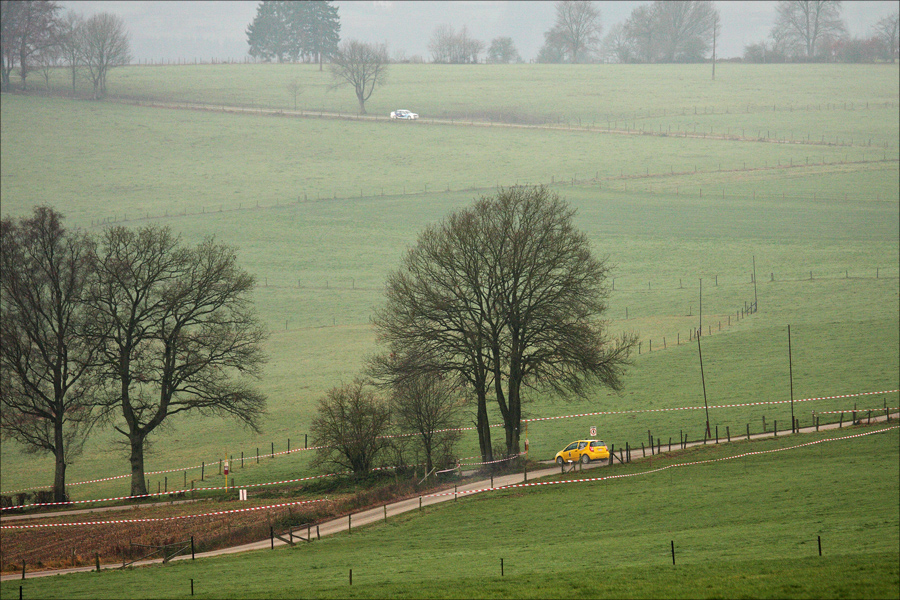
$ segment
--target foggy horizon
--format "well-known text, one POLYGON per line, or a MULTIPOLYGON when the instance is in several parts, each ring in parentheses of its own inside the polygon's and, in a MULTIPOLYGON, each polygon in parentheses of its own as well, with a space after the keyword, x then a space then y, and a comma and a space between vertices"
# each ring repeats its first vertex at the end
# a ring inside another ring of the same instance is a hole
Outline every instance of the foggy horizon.
MULTIPOLYGON (((428 43, 436 27, 447 24, 458 30, 465 27, 469 35, 489 45, 495 37, 510 36, 525 63, 533 61, 544 42, 544 34, 553 24, 555 17, 554 1, 535 1, 338 1, 333 3, 339 8, 342 40, 354 39, 387 44, 389 56, 420 57, 426 62, 431 62, 428 43)), ((259 1, 76 1, 59 2, 60 6, 88 17, 99 12, 111 12, 123 18, 129 31, 133 62, 242 61, 249 57, 246 30, 256 14, 259 1)), ((776 1, 753 2, 715 2, 722 22, 716 58, 725 59, 743 56, 745 46, 767 40, 775 19, 776 1)), ((843 3, 842 15, 850 37, 866 37, 879 19, 896 11, 897 3, 885 0, 843 3)), ((649 2, 629 1, 617 2, 599 1, 603 35, 627 18, 635 7, 649 2)))

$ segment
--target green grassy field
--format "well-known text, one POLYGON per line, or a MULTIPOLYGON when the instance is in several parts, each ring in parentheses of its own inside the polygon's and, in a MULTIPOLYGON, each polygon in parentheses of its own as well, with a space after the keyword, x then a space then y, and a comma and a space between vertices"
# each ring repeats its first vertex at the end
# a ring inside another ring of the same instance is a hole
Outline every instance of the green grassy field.
MULTIPOLYGON (((190 242, 209 234, 238 247, 240 262, 257 277, 256 302, 272 335, 267 347, 271 357, 261 387, 270 400, 261 436, 229 422, 179 418, 155 439, 147 470, 183 469, 225 457, 301 446, 317 400, 327 389, 353 378, 376 347, 370 321, 386 275, 423 228, 501 185, 546 183, 577 209, 576 222, 616 268, 609 313, 611 331, 636 331, 642 344, 621 395, 601 390, 587 401, 531 395, 525 408, 528 417, 703 405, 696 343, 685 343, 699 323, 699 279, 703 280, 704 363, 709 405, 789 400, 786 326, 792 326, 794 397, 798 399, 900 388, 898 181, 897 66, 722 66, 714 83, 701 66, 616 68, 538 66, 452 68, 398 65, 388 86, 374 95, 369 113, 382 115, 401 104, 424 115, 418 123, 238 115, 140 107, 116 103, 8 95, 2 97, 0 180, 3 216, 24 214, 43 201, 66 213, 69 225, 99 231, 105 222, 168 224, 190 242), (554 124, 549 128, 472 127, 458 120, 498 120, 502 113, 519 122, 554 124), (757 295, 760 312, 742 319, 739 311, 757 295), (744 140, 693 137, 693 129, 721 137, 743 135, 744 140), (829 143, 758 142, 756 136, 773 139, 829 143), (456 119, 453 124, 430 123, 428 117, 456 119), (670 128, 691 137, 657 134, 670 128)), ((289 109, 283 84, 296 75, 304 80, 303 108, 350 112, 354 99, 345 91, 327 91, 327 75, 300 65, 213 66, 117 69, 109 90, 124 97, 289 109)), ((640 445, 650 429, 655 437, 702 436, 703 411, 673 411, 537 422, 528 428, 533 459, 544 459, 595 424, 610 443, 640 445)), ((67 472, 70 483, 128 473, 127 461, 110 431, 95 438, 67 472)), ((11 443, 3 442, 2 491, 42 485, 52 480, 52 460, 21 455, 11 443)), ((736 433, 790 423, 788 404, 711 410, 712 424, 736 433)), ((247 484, 310 474, 303 453, 251 466, 236 474, 247 484)), ((816 401, 794 407, 805 425, 817 411, 899 405, 898 393, 880 396, 816 401)), ((75 499, 117 496, 127 489, 127 479, 70 488, 75 499)), ((464 436, 460 455, 477 455, 475 435, 464 436)), ((151 476, 151 489, 168 475, 151 476)))
POLYGON ((16 598, 22 584, 24 598, 190 598, 193 579, 195 598, 373 598, 396 597, 480 598, 484 597, 569 598, 575 597, 668 598, 774 597, 897 598, 900 593, 900 517, 897 512, 899 441, 897 428, 853 438, 847 437, 882 427, 862 428, 714 447, 705 445, 649 461, 557 477, 561 481, 619 475, 610 479, 516 488, 479 495, 390 518, 383 522, 299 546, 131 570, 3 582, 0 598, 16 598), (838 437, 846 438, 800 447, 793 446, 838 437))

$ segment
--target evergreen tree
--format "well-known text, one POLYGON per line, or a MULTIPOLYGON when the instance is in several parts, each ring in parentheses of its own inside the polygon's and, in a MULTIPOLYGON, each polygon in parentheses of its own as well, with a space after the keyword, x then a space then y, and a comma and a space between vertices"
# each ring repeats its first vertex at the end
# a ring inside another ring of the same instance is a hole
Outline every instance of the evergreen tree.
POLYGON ((340 21, 338 13, 338 7, 334 6, 330 0, 314 0, 300 3, 307 6, 304 17, 304 52, 309 54, 319 65, 321 71, 325 58, 336 53, 340 39, 340 21))
POLYGON ((327 0, 314 0, 295 2, 280 0, 265 0, 259 4, 255 18, 246 31, 250 48, 248 53, 253 57, 281 62, 285 60, 295 61, 299 59, 318 62, 321 66, 326 57, 336 51, 339 40, 340 25, 337 7, 327 0))

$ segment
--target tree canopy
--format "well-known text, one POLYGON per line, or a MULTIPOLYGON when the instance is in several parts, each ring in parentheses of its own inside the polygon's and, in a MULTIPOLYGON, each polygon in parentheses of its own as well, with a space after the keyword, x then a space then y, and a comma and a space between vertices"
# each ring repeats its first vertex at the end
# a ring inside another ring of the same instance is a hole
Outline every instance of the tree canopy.
POLYGON ((99 13, 89 18, 77 31, 79 32, 81 58, 87 70, 93 86, 93 99, 98 99, 106 94, 108 72, 114 67, 128 64, 131 59, 129 36, 123 19, 111 13, 99 13))
POLYGON ((249 297, 254 285, 253 278, 237 266, 234 249, 208 239, 195 247, 186 247, 166 228, 149 226, 136 230, 116 226, 105 231, 96 259, 96 275, 88 298, 92 312, 90 336, 100 344, 99 362, 109 414, 119 413, 113 427, 128 439, 132 472, 131 495, 145 494, 144 449, 147 438, 171 415, 187 411, 233 417, 255 429, 266 400, 250 383, 259 376, 265 358, 260 346, 266 335, 258 322, 249 297))
POLYGON ((511 37, 504 36, 493 39, 487 53, 487 58, 488 62, 496 64, 504 64, 520 62, 522 61, 521 57, 511 37))
POLYGON ((25 89, 27 76, 33 65, 33 59, 38 53, 56 44, 57 13, 61 8, 56 2, 48 0, 1 0, 0 5, 0 57, 2 57, 2 84, 6 87, 10 82, 10 74, 17 63, 23 89, 25 89))
POLYGON ((17 220, 3 219, 0 234, 0 379, 0 424, 3 435, 19 441, 27 452, 48 452, 55 457, 54 498, 57 502, 65 501, 65 474, 68 463, 79 454, 87 433, 93 424, 97 402, 95 376, 96 344, 84 335, 89 316, 85 304, 89 279, 92 273, 91 242, 86 236, 64 229, 62 215, 47 207, 37 207, 31 217, 17 220))
POLYGON ((802 52, 807 59, 811 59, 822 51, 824 40, 834 37, 841 37, 847 32, 841 16, 841 2, 837 0, 781 0, 776 7, 777 15, 772 34, 772 38, 784 40, 789 54, 797 54, 802 52))
POLYGON ((624 24, 620 38, 613 37, 608 40, 612 55, 627 57, 633 61, 666 63, 679 62, 702 62, 711 48, 718 21, 718 14, 712 2, 701 0, 680 0, 676 1, 656 1, 651 4, 636 7, 624 24))
POLYGON ((387 76, 389 61, 385 44, 372 44, 361 42, 357 40, 351 40, 341 44, 334 56, 330 68, 335 88, 348 85, 353 88, 358 101, 360 114, 366 114, 365 103, 373 93, 376 87, 383 84, 387 76))
POLYGON ((586 396, 597 384, 620 390, 623 370, 635 341, 631 335, 611 340, 602 319, 609 291, 605 281, 610 268, 606 261, 593 257, 588 239, 573 224, 574 210, 544 187, 517 187, 500 190, 496 197, 485 197, 424 231, 403 259, 401 267, 387 278, 385 303, 375 318, 378 340, 395 356, 419 356, 416 361, 385 362, 381 376, 401 381, 416 372, 439 373, 466 385, 477 401, 477 425, 483 460, 493 460, 486 406, 489 395, 495 400, 504 420, 506 453, 518 454, 523 394, 527 389, 586 396))
POLYGON ((379 399, 363 380, 357 379, 351 383, 333 388, 319 402, 317 415, 311 424, 313 446, 317 448, 317 462, 321 465, 331 465, 351 470, 355 475, 363 475, 373 467, 378 456, 392 444, 386 436, 390 426, 390 412, 386 403, 379 399))
POLYGON ((275 59, 279 62, 301 60, 319 63, 321 69, 324 61, 336 51, 340 40, 340 20, 337 7, 329 0, 309 0, 299 1, 275 0, 265 0, 258 5, 256 15, 246 30, 250 56, 267 60, 275 59))
POLYGON ((593 2, 586 0, 562 0, 555 3, 556 19, 552 28, 545 33, 545 49, 541 49, 541 56, 545 62, 555 62, 552 58, 558 58, 560 62, 580 63, 590 59, 599 42, 602 29, 600 10, 593 2))

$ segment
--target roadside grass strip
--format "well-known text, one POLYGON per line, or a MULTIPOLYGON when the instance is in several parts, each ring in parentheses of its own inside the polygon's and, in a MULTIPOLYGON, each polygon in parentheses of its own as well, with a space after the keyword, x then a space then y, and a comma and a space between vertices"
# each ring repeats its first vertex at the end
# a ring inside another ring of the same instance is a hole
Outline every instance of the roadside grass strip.
MULTIPOLYGON (((589 416, 623 414, 632 414, 694 410, 707 410, 705 406, 692 406, 654 409, 640 409, 617 411, 606 411, 583 413, 548 417, 524 418, 521 422, 535 422, 557 420, 589 416)), ((708 406, 709 409, 737 408, 753 406, 785 404, 858 397, 889 394, 900 392, 900 388, 882 391, 807 398, 803 399, 720 405, 708 406)), ((258 459, 273 458, 299 452, 326 448, 323 446, 313 446, 260 455, 258 459)), ((68 483, 67 487, 86 484, 106 482, 131 477, 131 473, 117 476, 78 482, 68 483)), ((201 469, 204 465, 145 472, 145 475, 155 475, 201 469)), ((116 500, 164 495, 177 492, 162 493, 111 498, 105 500, 116 500)), ((476 427, 464 427, 436 430, 435 434, 451 431, 474 431, 476 427)), ((47 486, 37 486, 0 493, 7 495, 38 489, 42 489, 47 486)), ((418 433, 405 433, 379 437, 385 439, 422 435, 418 433)), ((858 409, 843 411, 847 413, 885 410, 884 406, 876 409, 858 409)), ((72 503, 59 503, 33 504, 25 506, 46 506, 72 503)), ((818 414, 838 414, 842 411, 814 411, 818 414)), ((1 507, 0 511, 23 507, 24 506, 1 507)), ((502 427, 502 423, 490 425, 491 429, 502 427)), ((491 463, 463 463, 467 465, 478 465, 491 463)), ((220 459, 216 459, 203 464, 214 464, 220 459)), ((94 500, 78 502, 99 502, 104 500, 94 500)), ((210 490, 225 488, 196 488, 210 490)), ((290 480, 276 483, 286 483, 298 480, 290 480)), ((271 484, 253 484, 257 485, 273 485, 271 484)), ((889 407, 888 410, 897 410, 889 407)))
MULTIPOLYGON (((480 488, 468 490, 457 490, 423 495, 422 498, 449 496, 462 496, 485 492, 529 487, 550 486, 559 484, 586 483, 627 478, 658 473, 672 468, 704 465, 741 458, 765 455, 790 450, 794 450, 812 446, 825 442, 844 441, 887 432, 900 428, 900 424, 872 431, 834 438, 828 438, 776 449, 749 452, 727 457, 673 464, 658 468, 640 472, 591 478, 583 478, 554 481, 511 484, 489 488, 480 488)), ((329 501, 328 498, 317 499, 246 508, 171 517, 64 523, 54 523, 30 525, 10 525, 0 526, 0 530, 48 528, 53 527, 67 527, 89 525, 104 525, 170 521, 223 515, 253 511, 276 509, 329 501)))
POLYGON ((627 478, 658 473, 672 468, 703 465, 735 459, 768 454, 807 447, 826 442, 847 440, 885 432, 900 428, 899 425, 868 432, 835 438, 828 438, 787 447, 769 450, 749 452, 727 457, 682 463, 677 463, 658 468, 640 472, 592 478, 583 478, 555 481, 512 484, 490 488, 444 492, 427 495, 422 497, 428 497, 471 494, 476 493, 508 489, 576 483, 596 482, 608 480, 627 478))

